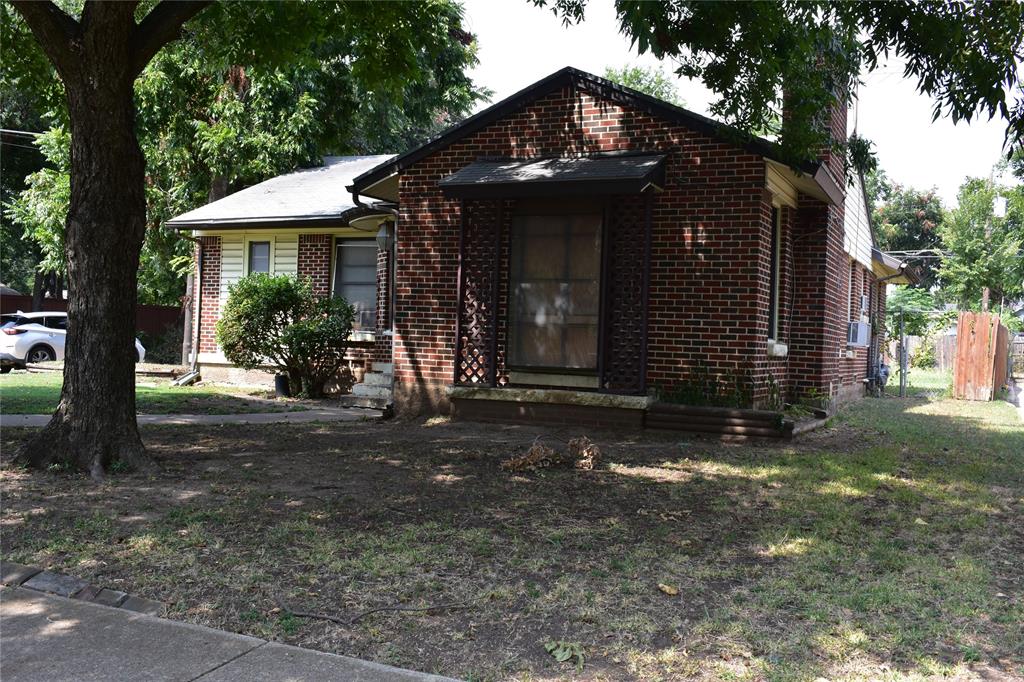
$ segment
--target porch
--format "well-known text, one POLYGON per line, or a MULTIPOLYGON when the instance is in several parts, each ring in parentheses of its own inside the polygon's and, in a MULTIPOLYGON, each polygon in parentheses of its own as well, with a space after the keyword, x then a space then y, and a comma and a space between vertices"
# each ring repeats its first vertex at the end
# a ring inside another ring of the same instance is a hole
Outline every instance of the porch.
MULTIPOLYGON (((587 394, 647 398, 647 345, 651 259, 651 218, 654 196, 663 183, 664 155, 637 154, 593 158, 473 163, 439 183, 446 196, 459 199, 458 305, 452 379, 453 387, 527 390, 560 389, 587 394)), ((576 405, 593 407, 617 404, 613 399, 578 400, 576 405)))

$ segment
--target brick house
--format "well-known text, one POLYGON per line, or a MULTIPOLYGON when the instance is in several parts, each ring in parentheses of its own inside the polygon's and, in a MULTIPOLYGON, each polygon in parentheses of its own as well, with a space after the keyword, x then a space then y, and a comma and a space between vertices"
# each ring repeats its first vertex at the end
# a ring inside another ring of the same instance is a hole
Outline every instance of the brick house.
MULTIPOLYGON (((358 206, 344 188, 358 175, 392 157, 384 156, 326 157, 323 166, 285 174, 250 187, 167 221, 169 226, 191 234, 196 243, 196 290, 192 329, 193 361, 206 378, 270 384, 268 372, 243 372, 229 364, 215 342, 215 325, 231 284, 252 272, 308 276, 318 295, 344 295, 357 309, 349 359, 357 381, 374 362, 390 362, 391 353, 388 296, 391 265, 389 238, 394 213, 377 201, 358 206)), ((361 386, 353 390, 367 397, 387 398, 391 387, 379 381, 373 386, 361 386)))
MULTIPOLYGON (((720 123, 580 71, 567 67, 460 123, 424 145, 357 175, 349 188, 356 200, 396 204, 393 343, 394 401, 398 414, 453 413, 470 418, 521 418, 639 425, 656 394, 732 400, 733 404, 760 409, 811 396, 831 406, 862 396, 873 368, 885 299, 885 282, 906 281, 902 265, 874 250, 862 181, 847 182, 843 159, 826 149, 817 163, 795 168, 784 163, 772 142, 744 137, 720 123)), ((830 116, 832 135, 846 139, 846 111, 830 116)))

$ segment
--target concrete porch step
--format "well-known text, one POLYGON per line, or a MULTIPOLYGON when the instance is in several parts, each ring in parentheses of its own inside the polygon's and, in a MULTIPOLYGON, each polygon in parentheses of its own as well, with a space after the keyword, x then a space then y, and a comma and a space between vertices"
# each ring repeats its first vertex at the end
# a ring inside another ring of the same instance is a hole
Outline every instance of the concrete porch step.
POLYGON ((352 395, 365 397, 386 398, 391 398, 391 393, 390 384, 386 385, 381 385, 362 383, 352 385, 352 395))
POLYGON ((393 363, 385 362, 378 362, 374 361, 372 364, 372 372, 377 373, 381 373, 389 375, 393 373, 393 363))
POLYGON ((390 388, 392 381, 392 375, 393 374, 373 371, 375 372, 367 372, 364 376, 362 384, 374 386, 385 386, 390 388))
POLYGON ((348 408, 363 408, 379 410, 384 410, 391 402, 390 397, 385 398, 351 395, 344 395, 338 397, 338 402, 341 407, 348 408))

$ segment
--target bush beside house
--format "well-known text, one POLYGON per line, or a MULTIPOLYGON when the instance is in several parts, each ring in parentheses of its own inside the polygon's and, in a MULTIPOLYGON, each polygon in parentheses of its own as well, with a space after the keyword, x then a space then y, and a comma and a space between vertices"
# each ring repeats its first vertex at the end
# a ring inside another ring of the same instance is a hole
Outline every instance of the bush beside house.
POLYGON ((228 298, 216 327, 217 342, 230 362, 245 369, 255 369, 270 366, 287 375, 291 394, 315 398, 323 397, 325 385, 346 365, 345 358, 354 317, 353 307, 341 297, 321 297, 315 295, 310 280, 291 275, 269 275, 265 273, 253 273, 230 286, 228 298))

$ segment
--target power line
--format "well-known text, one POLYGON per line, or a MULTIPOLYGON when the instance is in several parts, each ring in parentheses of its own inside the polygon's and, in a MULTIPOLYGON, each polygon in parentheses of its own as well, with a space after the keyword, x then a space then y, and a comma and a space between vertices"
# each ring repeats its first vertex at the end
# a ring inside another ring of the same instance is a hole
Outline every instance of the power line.
MULTIPOLYGON (((937 249, 924 249, 922 250, 903 250, 885 251, 884 253, 899 259, 940 259, 953 257, 955 254, 950 251, 944 251, 937 249)), ((1019 251, 1016 257, 1024 257, 1024 251, 1019 251)))
POLYGON ((0 134, 11 135, 35 138, 43 134, 39 132, 17 130, 11 129, 4 129, 0 128, 0 134))
POLYGON ((38 152, 42 152, 39 148, 34 146, 24 145, 19 144, 6 141, 0 139, 0 145, 30 150, 38 152))

